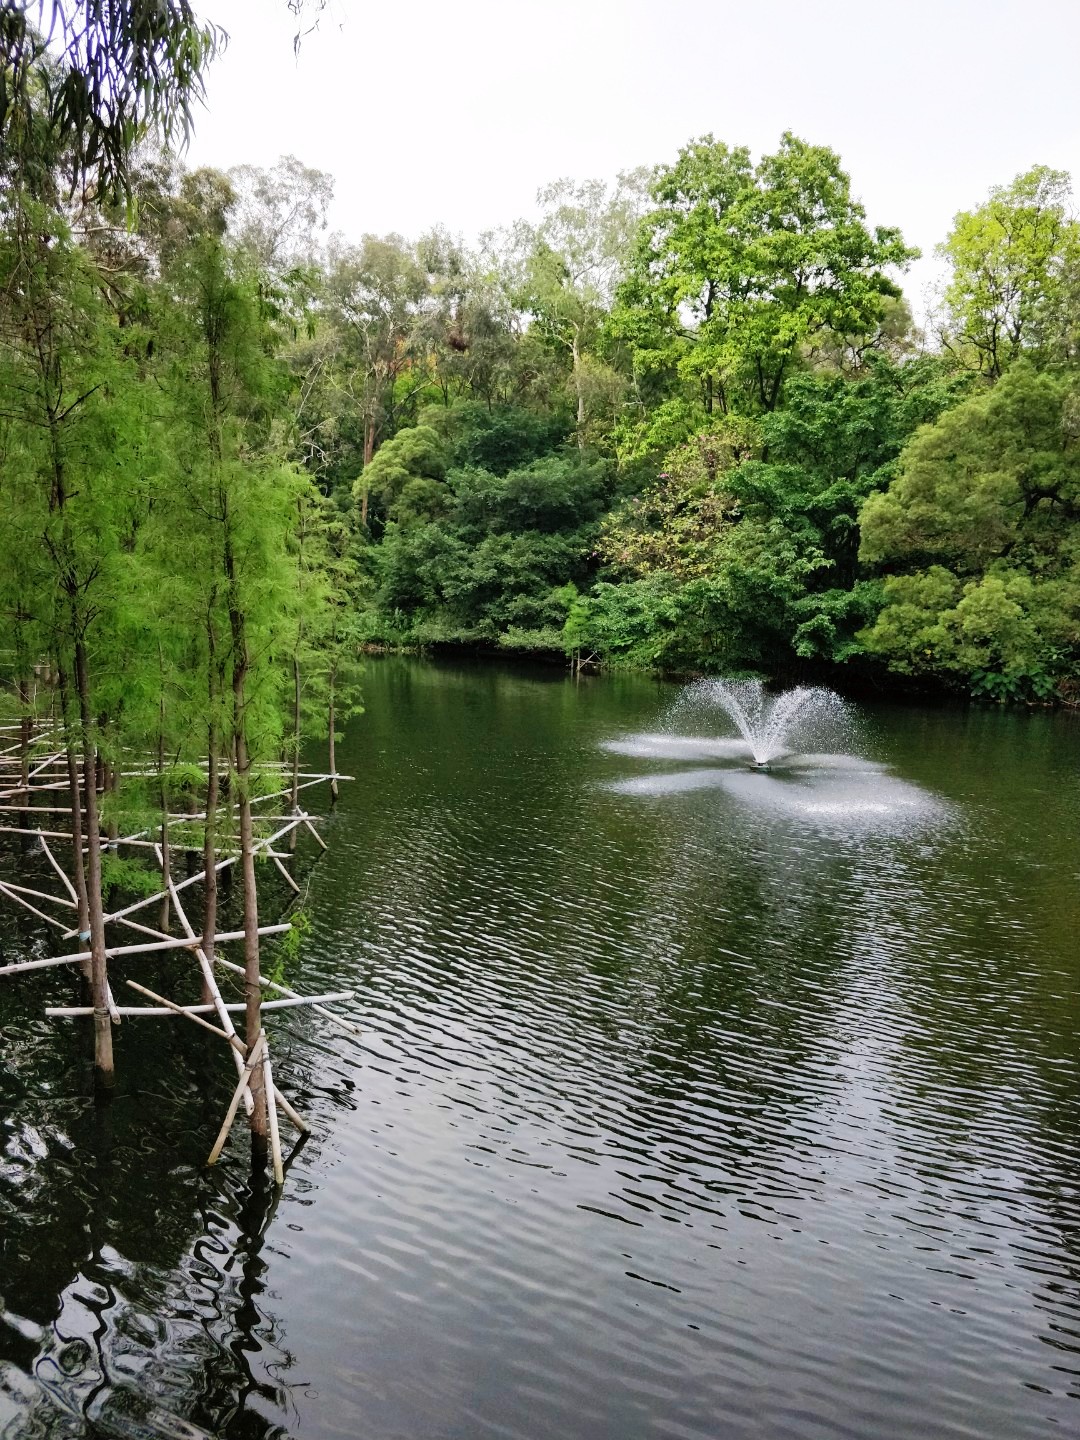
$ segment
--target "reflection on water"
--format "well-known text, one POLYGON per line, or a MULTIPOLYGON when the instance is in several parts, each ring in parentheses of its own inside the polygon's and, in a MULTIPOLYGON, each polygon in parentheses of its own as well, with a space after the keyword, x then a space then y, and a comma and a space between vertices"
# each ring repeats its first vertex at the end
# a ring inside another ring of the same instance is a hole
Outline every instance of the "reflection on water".
MULTIPOLYGON (((27 1436, 418 1437, 748 1437, 1026 1440, 1076 1431, 1080 1415, 1080 1086, 1076 734, 1067 717, 882 709, 867 717, 860 754, 791 757, 765 774, 750 771, 730 742, 661 733, 670 691, 626 677, 576 685, 546 674, 389 661, 369 667, 366 714, 351 730, 340 761, 357 777, 329 825, 330 851, 310 873, 314 932, 300 964, 305 988, 355 988, 364 1044, 350 1047, 311 1013, 274 1019, 283 1082, 316 1122, 279 1201, 250 1187, 240 1141, 213 1172, 200 1167, 233 1083, 213 1042, 190 1027, 125 1025, 117 1037, 123 1093, 106 1113, 85 1105, 85 1035, 39 1018, 68 982, 51 971, 0 995, 0 1435, 27 1436)), ((33 926, 3 914, 7 952, 41 942, 33 926)), ((177 983, 175 960, 139 972, 154 989, 177 983)))

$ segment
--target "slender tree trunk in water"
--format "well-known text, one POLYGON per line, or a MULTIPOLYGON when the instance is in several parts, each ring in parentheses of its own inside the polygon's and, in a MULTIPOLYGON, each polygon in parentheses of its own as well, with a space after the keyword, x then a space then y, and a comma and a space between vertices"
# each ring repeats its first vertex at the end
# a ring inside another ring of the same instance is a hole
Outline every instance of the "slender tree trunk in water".
POLYGON ((159 801, 161 817, 160 834, 160 843, 162 858, 162 884, 164 892, 159 913, 159 928, 167 933, 170 923, 170 905, 167 887, 171 873, 171 864, 169 830, 169 797, 165 780, 165 765, 164 732, 165 714, 164 691, 162 690, 159 701, 158 769, 159 777, 159 801))
POLYGON ((26 829, 29 825, 29 809, 31 801, 29 782, 29 749, 32 736, 32 723, 28 712, 29 702, 29 689, 25 679, 20 679, 17 684, 17 690, 20 707, 20 784, 22 792, 21 797, 27 807, 20 815, 20 824, 26 829))
POLYGON ((107 978, 105 946, 104 914, 101 890, 101 852, 96 787, 97 775, 92 730, 89 680, 84 642, 80 636, 74 644, 76 680, 79 707, 84 781, 87 849, 87 875, 86 879, 91 949, 91 1002, 94 1008, 95 1056, 95 1080, 100 1091, 110 1090, 115 1082, 111 1021, 106 1002, 107 978))
MULTIPOLYGON (((198 796, 195 788, 189 788, 186 797, 186 811, 191 820, 192 828, 196 823, 195 818, 198 813, 198 796)), ((186 878, 190 879, 196 874, 198 867, 198 852, 188 847, 185 851, 185 860, 186 878)))
MULTIPOLYGON (((204 836, 204 871, 203 950, 212 968, 215 954, 215 937, 217 930, 218 892, 218 873, 216 869, 216 839, 219 790, 218 757, 219 739, 216 726, 212 721, 208 729, 208 774, 204 836)), ((203 1003, 211 1003, 213 999, 204 975, 202 989, 203 1003)))
MULTIPOLYGON (((250 660, 247 643, 245 616, 238 603, 234 558, 230 538, 227 531, 224 549, 225 571, 229 588, 229 616, 232 645, 232 675, 234 770, 239 811, 239 832, 243 889, 245 994, 245 1037, 249 1050, 255 1044, 261 1028, 261 1002, 258 904, 250 791, 251 764, 247 741, 246 682, 250 660)), ((250 1088, 254 1104, 250 1122, 255 1157, 265 1163, 269 1130, 269 1123, 262 1065, 256 1065, 251 1077, 250 1088)))
MULTIPOLYGON (((251 806, 248 790, 249 764, 245 747, 241 746, 244 770, 239 778, 241 790, 239 802, 240 838, 243 890, 245 989, 245 1037, 249 1047, 254 1044, 261 1028, 261 987, 259 982, 260 962, 258 929, 259 925, 251 806)), ((260 1142, 264 1152, 269 1132, 267 1106, 262 1074, 262 1066, 256 1065, 251 1081, 251 1090, 254 1106, 251 1121, 253 1139, 260 1142)))
POLYGON ((336 766, 335 707, 335 691, 336 667, 332 665, 329 676, 329 704, 328 715, 329 737, 329 766, 332 778, 330 783, 331 803, 336 803, 338 796, 338 786, 336 766))
MULTIPOLYGON (((294 699, 293 716, 293 742, 291 796, 291 810, 294 815, 299 807, 299 778, 301 719, 301 670, 298 656, 294 655, 293 660, 294 699)), ((297 842, 297 830, 293 829, 289 834, 290 850, 295 851, 297 842)))
MULTIPOLYGON (((375 441, 375 422, 373 417, 368 417, 365 421, 363 456, 363 464, 365 472, 374 455, 375 441)), ((368 521, 369 501, 369 492, 366 482, 362 486, 361 499, 361 526, 366 529, 368 521)))
POLYGON ((109 817, 107 823, 107 833, 110 849, 115 851, 119 848, 116 843, 119 834, 117 802, 119 791, 119 771, 116 765, 108 761, 105 767, 105 789, 110 798, 109 817))
POLYGON ((82 798, 75 741, 70 725, 71 701, 68 678, 62 667, 58 665, 58 689, 60 693, 62 722, 65 740, 71 814, 72 846, 72 874, 76 892, 79 935, 79 949, 87 949, 87 959, 80 963, 84 981, 89 991, 93 977, 89 949, 90 924, 86 877, 83 852, 82 798))
MULTIPOLYGON (((205 826, 204 831, 204 874, 203 949, 212 968, 214 960, 218 902, 218 873, 216 867, 217 820, 219 799, 219 761, 220 739, 217 722, 218 676, 215 636, 212 614, 214 600, 213 596, 207 615, 208 666, 207 679, 209 714, 207 737, 208 761, 205 826)), ((210 1003, 212 999, 204 976, 202 990, 204 1003, 210 1003)))

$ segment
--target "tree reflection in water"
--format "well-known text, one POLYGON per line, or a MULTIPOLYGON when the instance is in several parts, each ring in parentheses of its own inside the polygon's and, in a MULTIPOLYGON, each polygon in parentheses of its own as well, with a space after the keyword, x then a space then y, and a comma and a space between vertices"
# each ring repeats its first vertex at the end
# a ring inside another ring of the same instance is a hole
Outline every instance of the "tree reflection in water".
POLYGON ((268 1302, 268 1236, 282 1197, 259 1167, 246 1168, 241 1145, 213 1172, 200 1165, 218 1096, 200 1101, 199 1086, 189 1079, 179 1096, 126 1095, 102 1110, 78 1100, 36 1102, 28 1097, 0 1122, 0 1252, 3 1280, 0 1314, 0 1435, 5 1440, 66 1440, 89 1435, 190 1440, 203 1436, 269 1440, 285 1435, 282 1419, 295 1411, 290 1378, 298 1363, 268 1302))

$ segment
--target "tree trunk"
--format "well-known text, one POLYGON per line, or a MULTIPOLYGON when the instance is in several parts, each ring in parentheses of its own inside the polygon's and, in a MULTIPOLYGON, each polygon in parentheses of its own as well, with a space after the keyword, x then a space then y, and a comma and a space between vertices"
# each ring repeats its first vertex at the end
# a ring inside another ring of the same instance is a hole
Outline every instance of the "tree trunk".
MULTIPOLYGON (((291 795, 291 810, 294 815, 299 808, 299 774, 301 731, 301 670, 299 658, 294 653, 293 660, 293 733, 291 795)), ((289 836, 289 849, 295 851, 297 843, 297 830, 293 829, 289 836)))
POLYGON ((115 852, 119 849, 117 842, 119 834, 118 810, 119 783, 120 779, 118 766, 110 761, 105 764, 106 792, 110 798, 109 815, 107 823, 107 835, 110 849, 115 852))
POLYGON ((573 376, 577 400, 577 441, 579 449, 585 449, 585 435, 584 431, 586 415, 584 383, 581 367, 581 357, 576 329, 572 341, 572 354, 573 376))
MULTIPOLYGON (((250 792, 251 761, 248 749, 246 680, 250 660, 247 642, 245 616, 238 599, 234 559, 230 537, 227 531, 224 546, 225 571, 229 590, 228 608, 232 646, 233 737, 235 777, 239 810, 239 833, 243 891, 245 998, 245 1037, 249 1050, 255 1043, 261 1028, 261 1001, 258 905, 250 792)), ((251 1077, 250 1088, 254 1104, 250 1123, 256 1154, 265 1153, 269 1132, 267 1103, 261 1066, 256 1066, 251 1077)))
MULTIPOLYGON (((212 968, 215 951, 214 937, 217 931, 218 887, 218 873, 216 869, 216 844, 219 795, 219 777, 218 766, 220 743, 217 720, 218 677, 215 638, 212 615, 212 599, 207 615, 208 664, 207 677, 208 703, 206 812, 204 830, 204 869, 203 950, 212 968)), ((204 976, 203 985, 203 1002, 208 1003, 212 998, 204 976)))
POLYGON ((71 815, 72 845, 72 873, 77 899, 77 911, 80 949, 87 948, 87 960, 80 962, 84 981, 88 989, 91 985, 92 971, 89 949, 90 925, 86 877, 83 850, 82 802, 76 745, 70 721, 72 707, 68 677, 62 666, 57 666, 57 677, 61 703, 62 726, 65 740, 71 815))
POLYGON ((338 798, 338 786, 336 766, 335 705, 335 691, 336 667, 331 665, 329 676, 329 692, 328 715, 329 741, 329 766, 331 774, 330 790, 331 796, 331 803, 335 804, 338 798))
POLYGON ((29 712, 29 691, 25 679, 18 679, 17 690, 20 709, 20 776, 21 798, 28 809, 20 814, 20 824, 25 828, 29 828, 29 816, 28 811, 31 801, 29 781, 29 755, 32 736, 32 724, 29 712))
POLYGON ((165 765, 164 738, 165 710, 164 687, 162 687, 159 703, 158 765, 159 781, 159 800, 161 820, 160 831, 160 842, 162 858, 162 878, 163 894, 159 915, 159 928, 168 933, 170 922, 170 903, 167 887, 171 872, 169 829, 169 797, 164 775, 165 765))
POLYGON ((107 975, 104 915, 101 888, 101 852, 96 787, 97 771, 92 729, 89 676, 84 642, 80 634, 74 644, 75 667, 80 719, 87 849, 87 875, 86 879, 91 951, 91 1002, 94 1008, 95 1060, 95 1081, 100 1092, 108 1092, 115 1083, 111 1020, 106 1003, 107 975))
MULTIPOLYGON (((376 427, 374 417, 368 416, 365 420, 363 456, 363 466, 365 472, 374 455, 376 427)), ((363 528, 367 529, 369 508, 369 489, 364 481, 361 492, 361 524, 363 528)))

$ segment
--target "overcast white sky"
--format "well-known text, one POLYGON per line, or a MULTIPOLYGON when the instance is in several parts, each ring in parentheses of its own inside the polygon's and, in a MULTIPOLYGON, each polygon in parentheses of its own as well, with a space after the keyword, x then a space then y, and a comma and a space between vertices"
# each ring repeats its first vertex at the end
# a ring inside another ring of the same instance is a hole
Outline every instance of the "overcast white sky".
MULTIPOLYGON (((978 203, 989 188, 1036 162, 1071 170, 1080 186, 1080 0, 768 0, 406 0, 334 0, 293 58, 295 23, 284 0, 202 0, 201 12, 230 32, 228 52, 213 68, 188 163, 225 167, 245 161, 268 167, 285 152, 336 177, 332 225, 351 237, 394 230, 412 237, 436 222, 468 237, 533 212, 536 188, 558 176, 609 177, 635 165, 671 160, 684 141, 707 132, 757 153, 774 148, 784 128, 838 150, 873 223, 895 224, 929 255, 957 210, 978 203)), ((934 266, 923 261, 905 282, 917 311, 934 266)))

